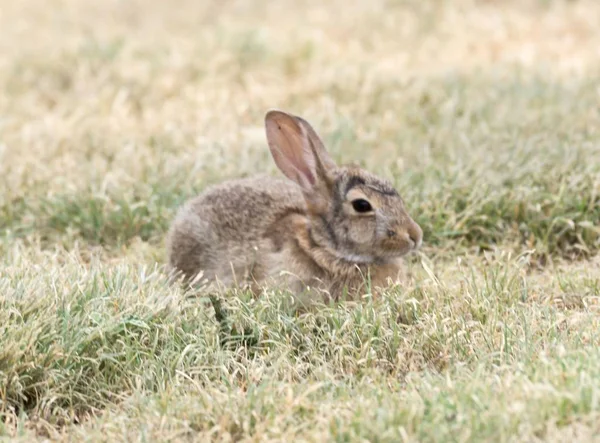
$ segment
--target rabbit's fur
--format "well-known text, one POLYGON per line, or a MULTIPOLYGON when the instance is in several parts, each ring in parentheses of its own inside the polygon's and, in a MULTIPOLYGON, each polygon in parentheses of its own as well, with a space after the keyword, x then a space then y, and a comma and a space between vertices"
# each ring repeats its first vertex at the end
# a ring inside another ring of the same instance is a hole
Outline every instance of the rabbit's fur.
POLYGON ((299 295, 316 290, 337 301, 343 293, 354 298, 368 281, 372 287, 380 287, 397 278, 400 270, 400 257, 421 246, 422 230, 409 216, 399 195, 389 182, 357 167, 337 167, 313 128, 304 119, 276 110, 266 113, 265 124, 268 143, 275 162, 287 179, 261 176, 230 181, 208 188, 204 193, 188 202, 177 215, 170 232, 168 242, 169 263, 174 273, 183 275, 185 281, 190 282, 201 273, 202 278, 228 286, 247 283, 256 291, 264 283, 280 284, 299 295))

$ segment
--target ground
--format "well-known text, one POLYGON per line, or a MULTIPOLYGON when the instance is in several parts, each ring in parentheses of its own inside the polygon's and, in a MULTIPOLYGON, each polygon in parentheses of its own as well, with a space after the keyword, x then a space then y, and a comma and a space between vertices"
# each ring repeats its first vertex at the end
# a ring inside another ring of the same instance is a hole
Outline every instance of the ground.
POLYGON ((0 437, 20 441, 51 439, 69 441, 483 441, 592 441, 600 431, 600 76, 600 3, 596 1, 371 0, 367 2, 302 0, 157 1, 0 0, 0 437), (304 116, 320 131, 336 161, 357 163, 393 181, 425 233, 423 250, 407 259, 407 277, 378 300, 365 293, 363 302, 326 306, 304 316, 293 315, 286 294, 266 290, 256 301, 241 292, 223 295, 233 330, 220 329, 210 304, 169 285, 165 277, 165 234, 179 204, 212 182, 262 172, 278 174, 269 154, 262 125, 265 112, 274 106, 304 116))

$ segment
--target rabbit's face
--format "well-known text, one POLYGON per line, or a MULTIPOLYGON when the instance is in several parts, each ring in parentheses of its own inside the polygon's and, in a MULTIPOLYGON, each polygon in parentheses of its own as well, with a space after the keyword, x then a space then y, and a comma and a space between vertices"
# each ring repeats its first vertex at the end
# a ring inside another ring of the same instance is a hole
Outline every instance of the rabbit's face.
POLYGON ((306 208, 310 218, 310 231, 313 241, 325 246, 336 255, 353 262, 369 262, 384 261, 404 255, 420 246, 422 239, 422 230, 408 214, 398 193, 390 183, 356 167, 337 167, 325 148, 322 141, 310 124, 302 118, 280 111, 272 110, 265 117, 266 134, 274 161, 284 174, 299 185, 303 192, 306 202, 306 208))
POLYGON ((342 168, 335 181, 328 229, 332 230, 338 251, 349 260, 365 262, 395 258, 406 254, 418 248, 422 241, 422 229, 409 215, 400 196, 390 183, 358 168, 342 168))

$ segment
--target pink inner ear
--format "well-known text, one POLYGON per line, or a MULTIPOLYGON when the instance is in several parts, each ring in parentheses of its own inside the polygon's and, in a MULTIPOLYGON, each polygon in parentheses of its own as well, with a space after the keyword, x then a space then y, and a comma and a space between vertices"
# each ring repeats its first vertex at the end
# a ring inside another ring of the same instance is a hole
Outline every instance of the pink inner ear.
POLYGON ((306 189, 312 188, 316 183, 315 168, 315 161, 306 135, 302 128, 289 116, 285 115, 278 115, 271 118, 267 119, 266 124, 267 136, 271 152, 275 162, 281 171, 289 178, 297 183, 302 187, 306 189))
POLYGON ((302 187, 310 188, 315 184, 315 180, 314 176, 308 168, 302 161, 296 162, 288 157, 276 147, 272 151, 272 153, 274 160, 277 165, 287 177, 298 183, 302 187))

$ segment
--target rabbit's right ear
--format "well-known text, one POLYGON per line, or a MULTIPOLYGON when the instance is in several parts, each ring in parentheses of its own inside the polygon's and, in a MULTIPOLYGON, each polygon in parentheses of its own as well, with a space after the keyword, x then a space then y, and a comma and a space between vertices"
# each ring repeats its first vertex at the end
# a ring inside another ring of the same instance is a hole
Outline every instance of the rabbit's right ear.
POLYGON ((266 114, 265 119, 266 134, 270 150, 277 166, 288 178, 296 182, 306 191, 314 190, 317 184, 330 181, 329 172, 335 168, 335 164, 325 149, 322 142, 310 124, 303 119, 277 110, 271 110, 266 114))

